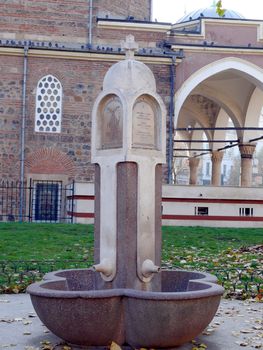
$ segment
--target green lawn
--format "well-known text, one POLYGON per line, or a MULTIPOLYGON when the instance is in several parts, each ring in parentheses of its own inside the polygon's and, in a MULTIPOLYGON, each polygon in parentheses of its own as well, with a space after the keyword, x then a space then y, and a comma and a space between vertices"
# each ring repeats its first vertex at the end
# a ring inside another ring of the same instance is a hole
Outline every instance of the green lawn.
MULTIPOLYGON (((163 227, 162 266, 168 268, 175 267, 211 271, 217 274, 221 282, 232 294, 241 293, 244 297, 252 282, 254 295, 259 294, 263 285, 262 275, 263 267, 263 230, 259 228, 251 229, 188 227, 163 227)), ((14 290, 14 286, 21 285, 21 289, 33 279, 41 277, 43 273, 53 269, 91 266, 93 262, 93 225, 18 223, 0 223, 0 268, 5 269, 1 276, 0 270, 0 290, 5 281, 4 291, 14 290), (26 274, 28 279, 25 283, 23 271, 30 271, 30 277, 26 274), (9 278, 15 269, 15 277, 9 278)))
POLYGON ((53 259, 69 260, 67 259, 81 260, 84 258, 91 260, 93 259, 93 226, 89 225, 54 224, 19 223, 0 223, 0 260, 41 260, 41 261, 53 259))

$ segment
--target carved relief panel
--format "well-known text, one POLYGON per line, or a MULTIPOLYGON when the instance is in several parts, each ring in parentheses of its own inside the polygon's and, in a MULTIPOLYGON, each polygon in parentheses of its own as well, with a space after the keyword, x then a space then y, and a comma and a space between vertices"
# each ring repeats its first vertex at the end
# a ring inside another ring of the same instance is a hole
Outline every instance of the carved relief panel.
POLYGON ((149 96, 143 95, 138 98, 135 103, 133 107, 133 111, 132 118, 133 118, 132 125, 132 147, 135 148, 152 149, 156 150, 159 149, 160 132, 159 119, 159 112, 157 104, 155 100, 149 96))
POLYGON ((101 104, 99 112, 99 116, 100 122, 98 123, 99 127, 98 133, 100 134, 100 141, 98 147, 100 149, 104 149, 121 148, 123 144, 123 110, 121 101, 119 97, 112 94, 105 97, 101 104))

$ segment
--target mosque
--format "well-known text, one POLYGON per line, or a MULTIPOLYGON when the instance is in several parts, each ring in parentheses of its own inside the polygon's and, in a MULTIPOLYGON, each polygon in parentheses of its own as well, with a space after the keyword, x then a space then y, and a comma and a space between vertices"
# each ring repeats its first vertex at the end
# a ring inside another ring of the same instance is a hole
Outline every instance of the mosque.
POLYGON ((167 163, 163 171, 163 224, 188 225, 258 227, 263 226, 263 188, 253 186, 253 158, 257 142, 263 138, 261 123, 263 102, 263 21, 247 19, 236 11, 227 10, 222 18, 218 15, 215 6, 196 10, 186 15, 174 24, 151 21, 152 0, 49 0, 43 1, 29 0, 0 3, 0 66, 1 70, 0 95, 0 220, 52 221, 93 222, 93 194, 94 166, 90 161, 91 127, 91 114, 94 101, 101 90, 104 76, 111 65, 124 58, 121 42, 128 35, 133 35, 139 47, 134 57, 149 66, 155 76, 158 94, 163 98, 167 112, 167 163), (235 149, 240 156, 240 181, 238 186, 223 186, 222 176, 225 165, 225 155, 229 149, 235 149), (207 183, 198 183, 198 174, 205 160, 212 166, 207 183), (183 163, 187 170, 187 183, 178 184, 176 170, 183 163))

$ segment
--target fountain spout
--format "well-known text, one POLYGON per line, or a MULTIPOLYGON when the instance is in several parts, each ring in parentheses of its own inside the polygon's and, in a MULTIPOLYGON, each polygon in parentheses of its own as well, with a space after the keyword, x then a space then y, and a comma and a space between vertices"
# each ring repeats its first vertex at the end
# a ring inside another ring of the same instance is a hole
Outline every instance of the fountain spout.
POLYGON ((142 275, 146 278, 148 278, 152 276, 152 274, 160 272, 160 267, 155 265, 153 261, 149 259, 145 259, 142 265, 141 271, 142 275))
POLYGON ((93 270, 101 273, 107 277, 111 276, 113 272, 113 270, 112 265, 108 259, 103 259, 99 264, 93 265, 93 270))

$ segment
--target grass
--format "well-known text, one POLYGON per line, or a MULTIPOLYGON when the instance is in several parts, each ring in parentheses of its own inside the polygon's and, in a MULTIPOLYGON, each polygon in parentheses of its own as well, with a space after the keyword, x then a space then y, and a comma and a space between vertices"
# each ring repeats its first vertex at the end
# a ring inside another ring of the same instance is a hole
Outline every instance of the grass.
POLYGON ((252 250, 246 253, 238 254, 238 251, 242 248, 263 244, 263 231, 259 228, 218 228, 196 227, 163 227, 163 254, 162 252, 163 261, 173 266, 177 266, 186 268, 191 267, 199 269, 203 267, 212 269, 212 268, 221 266, 222 268, 241 267, 245 264, 254 262, 254 260, 260 260, 260 254, 252 250), (243 261, 245 257, 246 262, 243 261))
MULTIPOLYGON (((50 224, 28 223, 0 223, 0 260, 26 260, 69 259, 80 260, 84 258, 92 261, 93 253, 93 225, 67 224, 50 224)), ((176 262, 180 258, 184 258, 187 253, 192 252, 200 256, 206 256, 212 254, 218 254, 228 249, 238 249, 242 247, 255 245, 263 243, 263 230, 260 228, 249 229, 251 228, 217 228, 195 227, 163 227, 163 260, 176 262)))
POLYGON ((85 257, 92 261, 93 255, 93 227, 89 225, 52 224, 18 223, 0 223, 0 260, 38 260, 43 261, 53 259, 69 260, 67 259, 81 260, 85 257))
MULTIPOLYGON (((257 246, 263 245, 263 228, 218 228, 196 227, 163 227, 162 265, 167 268, 177 267, 181 268, 211 271, 220 270, 225 272, 219 275, 220 280, 231 294, 241 291, 242 297, 246 296, 249 283, 253 281, 254 295, 261 293, 263 282, 261 274, 263 270, 262 247, 258 250, 257 246), (225 271, 237 271, 230 274, 225 271)), ((42 272, 52 269, 90 266, 93 262, 93 225, 21 223, 0 223, 0 266, 7 266, 3 262, 8 262, 8 267, 2 277, 0 272, 0 288, 2 280, 15 268, 9 264, 13 263, 17 272, 26 270, 39 271, 41 263, 45 267, 42 272), (83 261, 74 265, 70 261, 65 264, 65 260, 83 261), (31 265, 19 263, 16 261, 32 261, 31 265)), ((17 286, 21 284, 21 290, 29 283, 32 276, 22 283, 21 275, 16 273, 14 278, 9 279, 4 291, 15 290, 21 291, 17 286)))

